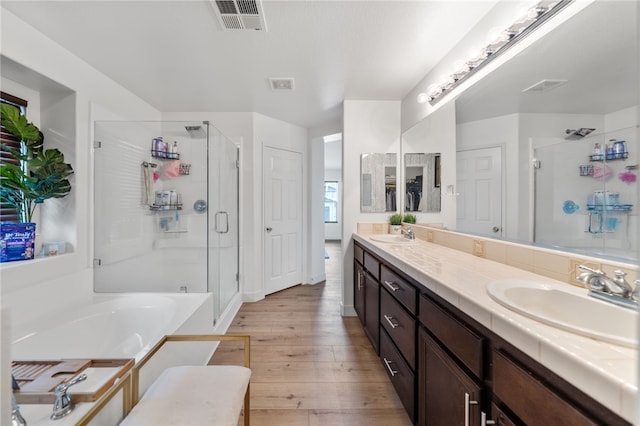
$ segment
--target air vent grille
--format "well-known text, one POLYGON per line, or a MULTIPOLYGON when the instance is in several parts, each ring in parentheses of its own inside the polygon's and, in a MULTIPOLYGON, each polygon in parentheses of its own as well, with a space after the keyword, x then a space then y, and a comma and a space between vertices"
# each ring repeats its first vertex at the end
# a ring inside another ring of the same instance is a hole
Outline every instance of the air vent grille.
POLYGON ((269 83, 272 90, 295 90, 294 78, 269 78, 269 83))
POLYGON ((213 0, 211 2, 214 13, 222 25, 223 30, 250 30, 267 31, 266 24, 264 18, 264 13, 262 9, 262 5, 260 0, 213 0))
POLYGON ((555 80, 545 79, 538 82, 522 91, 523 93, 530 92, 539 93, 546 92, 567 83, 567 80, 555 80))

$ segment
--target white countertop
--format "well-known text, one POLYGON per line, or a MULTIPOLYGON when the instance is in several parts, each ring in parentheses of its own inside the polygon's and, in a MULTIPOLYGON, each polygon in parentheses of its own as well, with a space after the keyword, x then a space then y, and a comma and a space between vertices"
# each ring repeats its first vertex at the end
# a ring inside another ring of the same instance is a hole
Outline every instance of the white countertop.
POLYGON ((411 244, 390 244, 373 241, 367 235, 353 234, 354 240, 364 244, 369 250, 413 278, 540 363, 633 424, 637 421, 637 350, 591 339, 541 323, 512 311, 494 301, 487 293, 486 286, 492 281, 504 279, 518 279, 569 285, 537 274, 481 258, 439 245, 417 239, 411 244))

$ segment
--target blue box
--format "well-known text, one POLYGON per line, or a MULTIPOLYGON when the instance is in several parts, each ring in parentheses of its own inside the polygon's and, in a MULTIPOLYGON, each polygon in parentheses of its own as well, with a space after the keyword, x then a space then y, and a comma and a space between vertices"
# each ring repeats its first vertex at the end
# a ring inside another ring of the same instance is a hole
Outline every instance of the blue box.
POLYGON ((2 222, 0 225, 0 262, 6 262, 33 259, 35 252, 36 223, 22 223, 2 222))

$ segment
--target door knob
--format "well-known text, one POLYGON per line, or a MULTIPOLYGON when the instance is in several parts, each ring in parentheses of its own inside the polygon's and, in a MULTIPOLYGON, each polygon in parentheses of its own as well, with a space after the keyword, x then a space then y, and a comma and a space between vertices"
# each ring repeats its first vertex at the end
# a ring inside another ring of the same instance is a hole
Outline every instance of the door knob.
POLYGON ((500 228, 496 226, 495 225, 492 229, 493 232, 496 233, 500 231, 500 228))
POLYGON ((267 227, 266 230, 267 232, 271 232, 272 231, 272 227, 267 227))

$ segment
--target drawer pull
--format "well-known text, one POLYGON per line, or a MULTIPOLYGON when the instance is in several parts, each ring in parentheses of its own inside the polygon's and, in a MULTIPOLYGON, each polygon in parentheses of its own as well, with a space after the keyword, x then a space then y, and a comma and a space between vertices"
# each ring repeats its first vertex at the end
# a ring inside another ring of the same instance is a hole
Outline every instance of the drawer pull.
POLYGON ((362 272, 360 271, 358 271, 357 287, 358 291, 360 291, 362 287, 361 283, 362 277, 362 272))
POLYGON ((386 281, 385 279, 384 284, 388 287, 394 292, 400 289, 400 287, 396 285, 395 286, 393 282, 386 281))
POLYGON ((392 322, 392 319, 395 319, 391 316, 389 316, 385 314, 384 316, 385 320, 389 323, 393 330, 394 329, 396 328, 400 325, 397 323, 392 322))
POLYGON ((464 426, 470 426, 470 406, 478 404, 478 401, 471 400, 470 397, 469 393, 465 392, 464 397, 464 426))
POLYGON ((480 425, 482 426, 493 425, 497 423, 493 420, 487 420, 487 416, 485 412, 481 412, 481 420, 480 425))
POLYGON ((393 369, 390 364, 393 362, 386 359, 386 358, 387 357, 383 358, 385 364, 388 370, 392 377, 394 377, 398 372, 398 371, 393 369))

